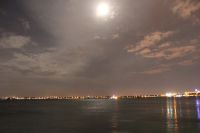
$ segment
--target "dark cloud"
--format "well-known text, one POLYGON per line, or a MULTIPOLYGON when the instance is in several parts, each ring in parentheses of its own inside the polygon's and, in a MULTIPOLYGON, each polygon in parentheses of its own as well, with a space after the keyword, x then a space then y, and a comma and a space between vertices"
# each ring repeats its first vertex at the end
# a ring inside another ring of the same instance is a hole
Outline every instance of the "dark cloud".
POLYGON ((30 30, 31 27, 29 21, 22 18, 18 20, 22 22, 21 23, 25 30, 30 30))

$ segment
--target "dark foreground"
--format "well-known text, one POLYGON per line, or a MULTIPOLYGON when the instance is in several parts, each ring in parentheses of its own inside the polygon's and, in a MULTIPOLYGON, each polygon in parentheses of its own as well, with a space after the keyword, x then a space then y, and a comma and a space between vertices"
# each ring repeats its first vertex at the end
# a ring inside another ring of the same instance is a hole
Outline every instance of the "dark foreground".
POLYGON ((200 99, 195 97, 193 98, 151 98, 143 99, 121 100, 82 100, 34 100, 12 101, 0 101, 0 133, 180 133, 196 133, 200 132, 200 99))

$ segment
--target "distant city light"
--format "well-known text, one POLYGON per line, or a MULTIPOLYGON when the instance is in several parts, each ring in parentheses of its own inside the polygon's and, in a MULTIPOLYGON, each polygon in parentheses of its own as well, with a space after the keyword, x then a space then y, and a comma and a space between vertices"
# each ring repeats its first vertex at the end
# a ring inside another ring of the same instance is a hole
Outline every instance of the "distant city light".
POLYGON ((114 95, 109 99, 113 99, 117 100, 118 98, 118 97, 114 95))
MULTIPOLYGON (((178 92, 172 92, 174 93, 169 92, 162 94, 151 94, 145 95, 147 94, 141 95, 135 95, 119 96, 114 95, 110 96, 48 96, 32 97, 26 97, 14 96, 10 96, 0 97, 0 100, 41 100, 58 99, 62 100, 67 99, 73 99, 77 100, 81 99, 115 99, 113 100, 122 99, 130 99, 145 98, 162 97, 177 97, 175 98, 184 97, 200 97, 200 91, 197 89, 193 90, 195 91, 185 91, 184 93, 178 92)), ((199 100, 197 104, 200 104, 199 100)))
POLYGON ((176 96, 176 93, 166 93, 165 96, 168 97, 172 97, 176 96))
POLYGON ((182 97, 184 95, 178 94, 177 93, 176 97, 182 97))

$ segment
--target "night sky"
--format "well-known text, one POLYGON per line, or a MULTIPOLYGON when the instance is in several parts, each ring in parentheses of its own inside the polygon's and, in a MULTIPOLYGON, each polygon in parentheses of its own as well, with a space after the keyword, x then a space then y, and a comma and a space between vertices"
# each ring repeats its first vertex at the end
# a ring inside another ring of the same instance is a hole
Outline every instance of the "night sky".
POLYGON ((114 94, 121 95, 154 94, 164 93, 168 91, 183 91, 200 87, 200 0, 95 0, 0 0, 0 96, 9 96, 16 95, 20 96, 75 95, 109 95, 114 94), (98 14, 98 5, 103 2, 107 5, 108 11, 103 15, 98 14))

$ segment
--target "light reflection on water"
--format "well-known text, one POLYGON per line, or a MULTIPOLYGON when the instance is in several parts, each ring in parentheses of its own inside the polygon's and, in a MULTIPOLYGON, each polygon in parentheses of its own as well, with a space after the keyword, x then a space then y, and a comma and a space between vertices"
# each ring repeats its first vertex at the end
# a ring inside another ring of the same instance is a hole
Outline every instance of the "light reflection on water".
POLYGON ((113 111, 111 121, 112 125, 112 129, 113 133, 117 133, 118 127, 119 114, 118 110, 119 111, 118 103, 119 102, 115 101, 114 106, 114 113, 113 111))
POLYGON ((200 101, 197 97, 196 99, 196 103, 197 113, 197 117, 199 121, 200 119, 200 101))
POLYGON ((189 97, 187 98, 151 98, 147 99, 113 100, 95 100, 91 99, 87 100, 51 101, 2 101, 0 104, 1 111, 0 109, 0 132, 8 132, 12 133, 14 129, 20 132, 24 132, 35 133, 34 131, 51 133, 58 132, 63 133, 67 132, 82 133, 91 133, 95 132, 110 133, 130 133, 134 132, 149 133, 196 133, 200 132, 200 98, 196 97, 189 97), (40 127, 39 129, 36 127, 40 127), (48 122, 53 121, 55 122, 48 122))
POLYGON ((198 124, 198 128, 200 128, 200 121, 199 123, 200 119, 200 101, 198 97, 196 99, 196 106, 197 114, 198 124))
POLYGON ((169 131, 172 131, 176 133, 178 132, 179 124, 177 112, 181 110, 177 110, 177 99, 175 98, 167 98, 167 127, 169 131))
POLYGON ((181 128, 181 126, 186 126, 181 124, 184 122, 186 121, 184 120, 190 120, 195 121, 195 119, 197 120, 198 127, 200 130, 200 100, 197 96, 196 99, 193 100, 189 98, 184 101, 183 100, 185 99, 175 98, 167 98, 166 103, 166 107, 167 131, 171 133, 171 132, 175 133, 179 133, 181 128), (194 107, 194 110, 191 108, 194 107), (193 117, 197 117, 195 118, 193 117), (193 112, 194 111, 196 112, 193 112))

